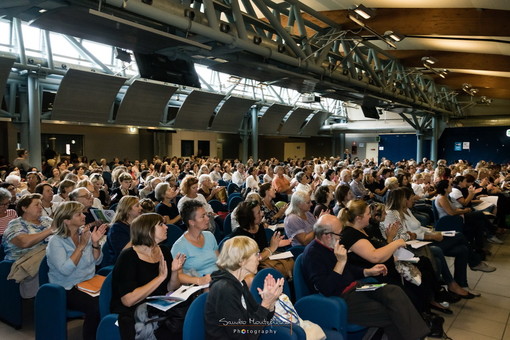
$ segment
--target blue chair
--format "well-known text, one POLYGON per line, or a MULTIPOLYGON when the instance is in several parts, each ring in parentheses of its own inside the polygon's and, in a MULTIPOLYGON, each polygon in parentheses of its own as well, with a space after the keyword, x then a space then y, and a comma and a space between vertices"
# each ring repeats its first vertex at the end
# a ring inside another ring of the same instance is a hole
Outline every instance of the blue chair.
MULTIPOLYGON (((252 282, 250 289, 251 294, 254 296, 255 300, 259 303, 261 302, 261 298, 258 292, 257 288, 263 288, 265 278, 269 273, 276 279, 283 278, 283 275, 277 270, 273 268, 266 268, 259 271, 255 276, 252 282)), ((287 281, 285 280, 283 289, 283 293, 287 295, 291 299, 291 293, 289 285, 287 281)))
POLYGON ((160 243, 171 249, 176 240, 180 238, 183 234, 183 230, 177 226, 172 224, 168 224, 167 227, 168 227, 167 232, 167 239, 160 243))
POLYGON ((0 235, 0 261, 4 260, 5 256, 5 253, 4 248, 1 242, 2 238, 3 235, 0 235))
POLYGON ((224 187, 228 187, 228 184, 230 184, 225 181, 221 179, 219 180, 218 181, 218 185, 224 187))
POLYGON ((228 211, 227 206, 226 206, 222 203, 219 201, 215 199, 213 199, 208 202, 214 212, 228 211))
POLYGON ((462 232, 463 230, 464 220, 460 215, 452 216, 449 215, 439 218, 439 214, 434 201, 432 204, 432 209, 435 221, 434 226, 436 231, 445 231, 454 230, 458 232, 462 232))
MULTIPOLYGON (((341 317, 339 314, 339 309, 335 306, 336 302, 322 297, 309 296, 302 299, 294 305, 301 319, 311 321, 319 325, 323 330, 326 333, 327 339, 337 339, 341 340, 345 338, 340 331, 340 323, 341 317)), ((252 282, 250 290, 256 301, 260 304, 261 300, 257 288, 263 288, 265 278, 269 273, 276 279, 283 278, 282 274, 273 268, 266 268, 257 273, 252 282)), ((284 280, 284 284, 283 293, 290 297, 290 288, 286 280, 284 280)))
POLYGON ((219 242, 218 247, 218 251, 221 252, 221 250, 223 246, 223 245, 226 241, 232 237, 230 234, 228 235, 227 235, 219 242))
POLYGON ((60 285, 49 283, 48 273, 49 271, 46 255, 41 262, 39 269, 39 282, 40 286, 35 299, 35 328, 36 340, 57 339, 67 339, 67 320, 74 318, 81 318, 85 315, 81 312, 67 309, 67 297, 65 289, 60 285))
POLYGON ((231 212, 236 208, 239 203, 243 202, 243 198, 237 196, 230 199, 229 198, 228 206, 228 210, 231 212))
POLYGON ((112 293, 112 273, 107 275, 107 276, 101 288, 101 293, 99 296, 99 306, 100 316, 101 320, 97 330, 96 337, 97 340, 121 340, 119 328, 115 323, 118 321, 118 314, 111 314, 110 309, 110 305, 112 293))
POLYGON ((119 203, 114 203, 116 204, 112 204, 109 208, 111 210, 116 211, 118 204, 119 203))
POLYGON ((237 192, 241 192, 241 189, 234 183, 229 183, 227 187, 227 194, 229 197, 232 193, 237 192))
POLYGON ((232 233, 232 220, 231 213, 229 213, 226 217, 224 221, 223 227, 223 231, 225 235, 228 235, 232 233))
MULTIPOLYGON (((203 293, 193 301, 188 310, 185 317, 183 329, 183 340, 205 340, 205 323, 204 319, 205 307, 208 293, 203 293)), ((283 340, 306 340, 306 335, 300 327, 294 327, 292 329, 280 326, 271 328, 275 330, 275 332, 271 334, 263 334, 258 338, 262 340, 274 339, 283 340)), ((268 327, 264 328, 268 330, 268 327)))
POLYGON ((0 320, 8 324, 16 329, 20 329, 22 326, 22 299, 20 294, 19 285, 15 280, 9 280, 7 279, 14 261, 4 260, 0 262, 0 320))
MULTIPOLYGON (((304 278, 302 267, 302 260, 303 256, 299 255, 295 260, 293 272, 293 279, 296 298, 296 306, 299 306, 298 302, 302 299, 309 296, 315 296, 315 301, 322 300, 329 300, 329 309, 326 310, 322 309, 322 310, 335 315, 335 319, 326 322, 333 324, 335 329, 341 332, 345 339, 357 338, 361 338, 367 329, 364 327, 347 323, 347 305, 343 299, 339 297, 326 297, 321 294, 312 294, 304 278), (348 337, 348 332, 352 336, 348 337)), ((307 310, 303 310, 303 319, 312 318, 314 318, 314 315, 309 315, 307 310)), ((301 308, 297 311, 301 316, 301 308)), ((321 311, 321 310, 316 311, 318 315, 321 311)), ((325 318, 327 316, 322 315, 321 318, 325 318)), ((314 322, 315 319, 309 319, 314 322)))

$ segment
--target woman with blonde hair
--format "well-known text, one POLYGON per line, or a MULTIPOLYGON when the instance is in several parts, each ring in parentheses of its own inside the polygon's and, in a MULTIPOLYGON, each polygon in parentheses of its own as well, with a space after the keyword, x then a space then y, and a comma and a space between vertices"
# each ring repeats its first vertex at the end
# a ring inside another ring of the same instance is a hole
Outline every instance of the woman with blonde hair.
MULTIPOLYGON (((256 274, 259 263, 259 248, 256 242, 247 236, 237 236, 226 241, 218 258, 217 264, 220 270, 213 272, 210 290, 206 303, 205 310, 206 335, 207 339, 238 339, 244 326, 223 327, 219 320, 239 320, 251 325, 259 324, 259 327, 250 327, 250 331, 258 329, 262 330, 267 323, 273 316, 276 303, 283 290, 283 278, 276 280, 269 274, 265 279, 263 289, 258 289, 262 299, 261 303, 257 304, 244 280, 248 276, 256 274)), ((254 336, 249 338, 258 338, 254 336)))
POLYGON ((105 266, 114 265, 120 253, 128 244, 130 240, 130 225, 133 220, 141 214, 142 208, 139 203, 138 197, 134 196, 123 196, 117 207, 116 213, 112 221, 112 224, 109 229, 106 242, 103 247, 104 258, 100 266, 105 266))
POLYGON ((50 239, 46 251, 47 260, 49 268, 48 276, 49 282, 62 286, 66 291, 67 308, 84 312, 86 317, 83 326, 83 340, 95 339, 96 330, 100 320, 99 315, 99 306, 98 297, 94 297, 77 289, 77 284, 90 279, 94 276, 96 267, 102 260, 102 255, 99 241, 105 233, 107 225, 103 224, 92 231, 85 225, 85 216, 83 212, 84 206, 80 203, 72 201, 60 204, 55 211, 53 223, 56 229, 54 236, 50 239))

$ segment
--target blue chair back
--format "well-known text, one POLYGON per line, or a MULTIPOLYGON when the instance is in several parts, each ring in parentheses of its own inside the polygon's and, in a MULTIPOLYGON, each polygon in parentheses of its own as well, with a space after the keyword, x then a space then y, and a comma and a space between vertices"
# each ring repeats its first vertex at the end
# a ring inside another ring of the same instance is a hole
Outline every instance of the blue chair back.
POLYGON ((101 292, 99 296, 99 306, 100 318, 102 319, 109 314, 110 314, 110 303, 112 295, 112 273, 109 273, 106 277, 101 288, 101 292))
POLYGON ((183 232, 183 230, 177 226, 172 224, 168 224, 167 227, 168 227, 167 232, 167 239, 160 243, 171 249, 173 245, 176 241, 178 239, 182 236, 183 232))
POLYGON ((226 187, 228 187, 228 184, 230 184, 225 181, 221 179, 217 181, 219 186, 226 187))
POLYGON ((226 217, 224 221, 223 227, 223 231, 226 236, 232 233, 232 226, 231 213, 229 213, 226 217))
POLYGON ((118 204, 119 203, 114 203, 116 204, 112 204, 109 208, 109 210, 111 210, 116 211, 118 204))
MULTIPOLYGON (((263 289, 265 277, 270 274, 276 279, 283 278, 283 275, 277 270, 273 268, 265 268, 258 272, 255 276, 250 287, 250 291, 253 296, 257 302, 257 303, 261 303, 262 300, 258 292, 257 288, 263 289)), ((291 299, 291 293, 289 285, 286 279, 284 281, 283 293, 287 295, 291 299)))
POLYGON ((464 219, 459 215, 454 216, 450 216, 450 215, 439 218, 439 213, 436 204, 436 199, 432 204, 432 209, 435 221, 434 226, 436 231, 445 231, 454 230, 458 232, 463 232, 464 219))
POLYGON ((232 193, 237 192, 241 192, 241 190, 238 185, 237 185, 234 183, 229 183, 227 187, 227 194, 229 197, 232 193))
POLYGON ((303 297, 311 294, 310 290, 306 283, 303 275, 302 264, 302 259, 303 257, 301 253, 295 260, 293 271, 293 278, 295 291, 296 301, 297 301, 303 297))
POLYGON ((119 326, 116 325, 118 318, 118 314, 109 314, 102 319, 98 327, 96 335, 96 340, 121 340, 119 326))
POLYGON ((238 196, 231 198, 228 203, 228 210, 231 212, 236 208, 239 203, 243 202, 243 198, 239 196, 238 196))
POLYGON ((49 267, 46 256, 45 255, 41 262, 39 268, 38 276, 39 278, 39 287, 40 287, 45 284, 49 283, 49 276, 48 278, 49 267))
POLYGON ((189 308, 187 312, 184 320, 183 333, 183 340, 200 340, 205 339, 205 323, 204 319, 205 309, 205 305, 208 293, 203 293, 193 301, 189 308))
POLYGON ((20 294, 19 285, 15 280, 8 280, 7 278, 10 272, 13 262, 14 261, 4 260, 0 262, 0 320, 12 326, 16 329, 20 329, 22 325, 22 299, 20 294))
POLYGON ((213 199, 208 202, 211 207, 212 208, 214 212, 227 211, 227 207, 218 200, 214 199, 213 199))
POLYGON ((0 261, 4 260, 5 256, 5 253, 3 245, 1 242, 1 239, 3 235, 0 235, 0 261))

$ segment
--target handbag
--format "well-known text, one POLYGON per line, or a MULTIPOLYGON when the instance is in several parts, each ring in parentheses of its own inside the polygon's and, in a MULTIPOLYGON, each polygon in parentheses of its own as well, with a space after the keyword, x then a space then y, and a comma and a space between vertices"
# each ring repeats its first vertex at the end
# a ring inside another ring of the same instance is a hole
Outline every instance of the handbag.
POLYGON ((278 270, 285 278, 286 279, 290 279, 292 278, 294 263, 294 259, 292 258, 274 260, 270 260, 269 258, 259 262, 259 268, 261 269, 268 268, 272 268, 278 270))

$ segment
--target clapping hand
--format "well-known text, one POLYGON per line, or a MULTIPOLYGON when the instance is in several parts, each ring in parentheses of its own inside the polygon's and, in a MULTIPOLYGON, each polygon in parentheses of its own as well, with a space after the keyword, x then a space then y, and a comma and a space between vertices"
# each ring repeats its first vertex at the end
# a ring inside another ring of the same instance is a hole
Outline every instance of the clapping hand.
POLYGON ((92 242, 92 244, 97 244, 106 232, 108 226, 107 224, 103 224, 98 227, 94 228, 94 229, 90 234, 92 235, 90 235, 92 242))
POLYGON ((283 290, 284 279, 280 277, 277 281, 270 273, 265 277, 263 289, 257 288, 258 292, 262 299, 262 305, 266 308, 271 310, 281 294, 282 294, 283 290))
POLYGON ((166 279, 168 275, 168 272, 167 263, 162 253, 160 248, 158 246, 160 258, 159 263, 159 274, 158 276, 163 279, 166 279))
POLYGON ((180 270, 186 260, 186 258, 185 254, 181 253, 178 253, 176 257, 173 260, 171 266, 171 270, 172 272, 176 272, 180 270))

